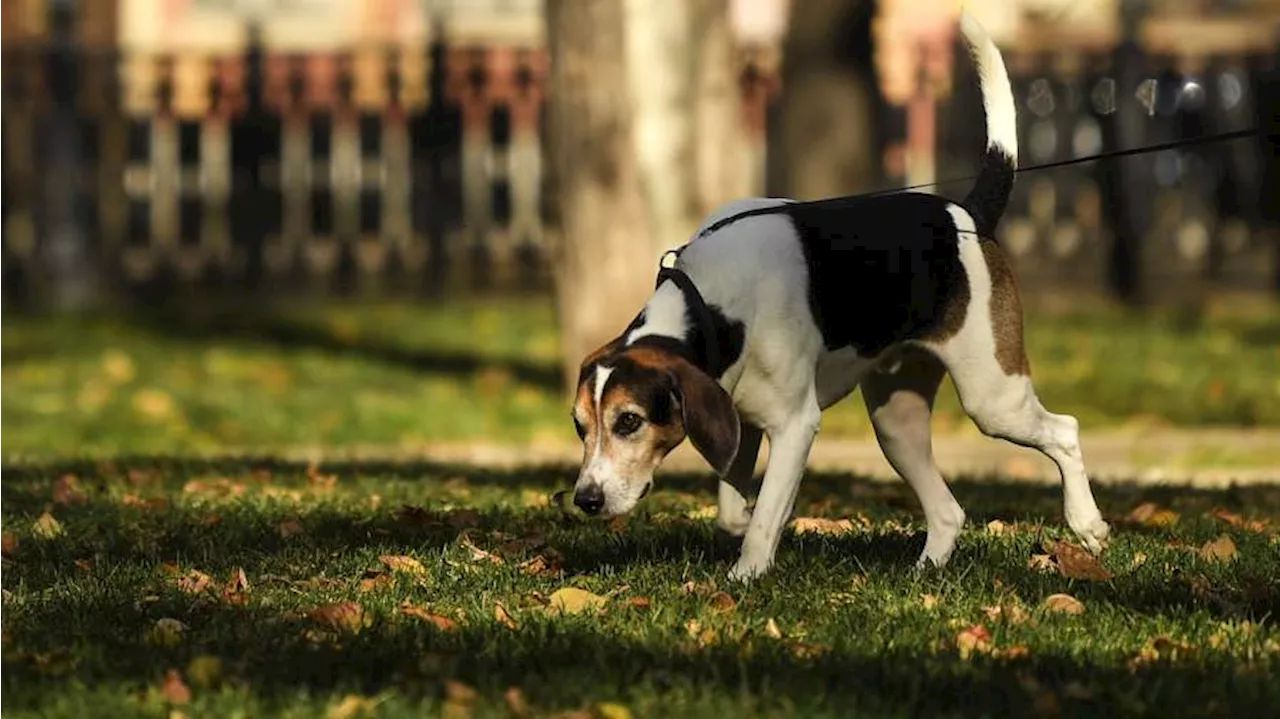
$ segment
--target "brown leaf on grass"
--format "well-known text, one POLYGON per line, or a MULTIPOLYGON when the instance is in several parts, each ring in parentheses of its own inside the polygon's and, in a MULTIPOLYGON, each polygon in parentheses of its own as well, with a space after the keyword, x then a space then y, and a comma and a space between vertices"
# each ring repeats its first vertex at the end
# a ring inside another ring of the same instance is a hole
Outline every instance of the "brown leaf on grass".
POLYGON ((765 634, 771 638, 779 640, 783 638, 783 634, 774 618, 769 618, 765 626, 765 634))
POLYGON ((494 612, 495 620, 502 624, 512 631, 519 630, 519 625, 505 607, 500 603, 495 603, 494 612))
POLYGON ((975 624, 958 633, 955 640, 957 649, 961 659, 967 659, 976 654, 986 654, 991 652, 992 646, 992 638, 990 633, 983 624, 975 624))
POLYGON ((461 545, 470 551, 472 561, 487 561, 493 564, 501 564, 505 561, 495 554, 482 549, 475 545, 467 533, 462 533, 458 539, 461 545))
POLYGON ((1008 532, 1008 527, 1002 520, 991 520, 986 526, 986 532, 993 536, 1002 536, 1008 532))
POLYGON ((250 586, 244 571, 242 568, 237 568, 233 574, 232 577, 225 587, 222 594, 223 600, 230 604, 244 604, 248 602, 250 586))
POLYGON ((174 705, 184 705, 190 702, 192 697, 190 689, 183 680, 180 672, 175 669, 169 669, 166 673, 160 688, 160 694, 167 703, 174 705))
POLYGON ((811 533, 830 536, 836 536, 853 532, 855 528, 853 521, 847 518, 836 520, 814 517, 800 517, 792 521, 793 531, 798 534, 811 533))
POLYGON ((1140 552, 1135 552, 1131 560, 1130 569, 1135 569, 1143 565, 1147 561, 1148 557, 1146 553, 1139 551, 1140 552))
POLYGON ((701 623, 695 619, 690 619, 685 626, 686 632, 695 642, 698 647, 703 648, 713 645, 718 641, 719 636, 715 629, 708 627, 704 628, 701 623))
POLYGON ((548 611, 564 614, 577 614, 587 611, 600 611, 607 602, 606 598, 582 589, 571 587, 565 587, 553 592, 549 598, 548 611))
POLYGON ((50 512, 46 511, 33 523, 32 531, 35 535, 44 539, 53 539, 63 534, 64 530, 60 522, 54 518, 50 512))
POLYGON ((411 557, 402 555, 380 555, 379 560, 393 572, 400 572, 415 575, 423 575, 426 571, 424 566, 417 560, 411 557))
POLYGON ((622 704, 607 702, 597 703, 594 707, 594 714, 599 719, 632 719, 632 713, 630 709, 622 704))
POLYGON ((296 519, 288 519, 279 523, 277 527, 277 531, 280 537, 287 539, 300 534, 305 531, 301 522, 296 519))
POLYGON ((1237 546, 1231 537, 1224 534, 1202 546, 1197 553, 1202 560, 1209 562, 1231 563, 1237 559, 1237 546))
POLYGON ((788 647, 794 657, 798 660, 802 661, 816 658, 826 652, 828 648, 823 645, 814 643, 797 641, 789 643, 788 647))
POLYGON ((457 622, 450 618, 445 616, 433 613, 424 608, 415 606, 408 602, 404 602, 399 608, 399 612, 407 616, 411 616, 434 625, 441 631, 450 631, 457 628, 457 622))
POLYGON ((1134 525, 1152 527, 1165 527, 1170 526, 1178 521, 1179 517, 1178 513, 1166 509, 1162 509, 1153 502, 1146 502, 1136 506, 1122 521, 1134 525))
POLYGON ((120 501, 122 505, 152 512, 167 510, 170 504, 168 499, 164 497, 155 497, 143 498, 136 494, 132 493, 127 493, 121 497, 120 501))
POLYGON ((342 632, 357 633, 364 627, 366 617, 363 606, 358 603, 348 601, 327 604, 311 609, 307 614, 312 620, 328 628, 342 632))
POLYGON ((1188 658, 1194 653, 1194 647, 1182 640, 1177 640, 1163 635, 1149 639, 1133 658, 1129 660, 1128 665, 1130 669, 1135 669, 1158 662, 1167 661, 1176 661, 1188 658))
POLYGON ((93 567, 93 563, 91 559, 85 558, 75 559, 73 563, 77 568, 83 571, 92 571, 93 567))
POLYGON ((64 474, 54 482, 52 493, 52 500, 55 504, 64 505, 77 504, 86 501, 86 496, 76 475, 72 474, 64 474))
POLYGON ((995 605, 983 607, 983 611, 986 617, 992 621, 997 621, 1002 620, 1008 624, 1016 625, 1024 623, 1029 619, 1029 615, 1027 611, 1016 601, 1005 605, 995 605))
POLYGON ((684 583, 681 588, 684 593, 701 596, 709 596, 717 591, 716 585, 712 581, 696 582, 691 580, 684 583))
POLYGON ((1237 514, 1232 513, 1224 509, 1219 508, 1212 512, 1212 516, 1235 527, 1255 533, 1263 533, 1267 531, 1268 527, 1264 521, 1256 520, 1247 520, 1237 514))
POLYGON ((1007 647, 1000 647, 994 648, 991 652, 992 657, 1004 659, 1013 659, 1024 658, 1030 655, 1030 647, 1024 644, 1018 644, 1007 647))
POLYGON ((1068 542, 1056 541, 1048 544, 1047 548, 1057 564, 1058 570, 1063 576, 1073 579, 1099 581, 1111 580, 1113 574, 1102 565, 1097 558, 1086 550, 1068 542))
POLYGON ((9 532, 0 533, 0 554, 6 559, 11 559, 16 551, 19 543, 16 535, 9 532))
POLYGON ((1051 612, 1072 615, 1079 615, 1085 613, 1085 606, 1080 601, 1068 594, 1059 593, 1051 595, 1045 599, 1042 606, 1047 610, 1051 612))
POLYGON ((378 591, 389 589, 395 586, 395 579, 387 573, 377 570, 366 570, 359 581, 358 590, 363 593, 378 591))
POLYGON ((536 576, 557 575, 563 571, 562 561, 556 556, 548 557, 542 554, 540 554, 519 564, 518 566, 522 573, 531 576, 536 576))
POLYGON ((326 719, 356 719, 374 716, 374 711, 378 702, 372 698, 353 694, 349 694, 336 704, 330 707, 326 713, 326 719))
POLYGON ((642 596, 634 596, 628 598, 625 603, 630 607, 643 610, 650 608, 652 604, 652 600, 648 597, 642 596))
POLYGON ((710 605, 715 613, 728 613, 734 611, 737 605, 736 600, 726 592, 722 591, 718 591, 709 598, 710 605))
POLYGON ((1033 554, 1028 561, 1028 568, 1040 572, 1057 572, 1057 566, 1052 557, 1047 554, 1033 554))
POLYGON ((921 596, 922 605, 926 610, 935 608, 939 602, 939 598, 935 595, 926 593, 921 596))
POLYGON ((504 701, 509 712, 518 719, 522 719, 529 716, 532 712, 531 708, 522 690, 517 687, 510 687, 504 693, 504 701))
POLYGON ((210 576, 197 570, 193 569, 177 578, 177 586, 179 590, 187 594, 199 594, 205 591, 209 586, 212 580, 210 576))
POLYGON ((194 479, 185 483, 183 487, 183 493, 224 498, 234 498, 242 496, 247 491, 247 487, 244 483, 236 482, 224 477, 208 478, 194 479))
POLYGON ((472 687, 462 682, 450 679, 444 682, 445 697, 447 702, 452 702, 472 704, 478 699, 479 693, 472 687))

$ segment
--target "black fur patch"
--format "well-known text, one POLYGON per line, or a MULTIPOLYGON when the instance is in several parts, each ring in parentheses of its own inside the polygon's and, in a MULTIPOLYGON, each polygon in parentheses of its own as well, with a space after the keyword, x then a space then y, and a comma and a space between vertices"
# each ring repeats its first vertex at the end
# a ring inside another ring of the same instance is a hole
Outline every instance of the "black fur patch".
POLYGON ((676 388, 674 379, 669 373, 636 363, 623 354, 600 360, 612 369, 604 388, 606 394, 613 385, 621 385, 630 389, 637 403, 641 406, 648 421, 657 425, 668 425, 674 420, 674 406, 672 395, 676 388))
POLYGON ((957 236, 946 198, 916 193, 907 193, 869 198, 855 198, 816 205, 794 204, 779 209, 793 220, 809 268, 809 304, 828 350, 853 346, 861 355, 873 355, 898 342, 926 335, 937 328, 948 300, 967 289, 964 270, 957 253, 957 236))

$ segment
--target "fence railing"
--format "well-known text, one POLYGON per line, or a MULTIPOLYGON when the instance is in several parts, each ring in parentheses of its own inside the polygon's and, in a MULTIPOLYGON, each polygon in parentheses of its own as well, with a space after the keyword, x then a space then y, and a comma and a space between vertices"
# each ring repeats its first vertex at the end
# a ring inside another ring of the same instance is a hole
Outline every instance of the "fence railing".
MULTIPOLYGON (((386 46, 325 55, 277 55, 252 44, 243 56, 126 56, 115 50, 64 45, 8 43, 4 48, 3 270, 6 300, 38 299, 82 286, 105 296, 195 294, 224 290, 275 293, 357 291, 389 293, 546 287, 549 217, 540 146, 547 56, 540 48, 453 46, 439 40, 424 54, 386 46)), ((1263 293, 1280 289, 1279 183, 1274 141, 1266 138, 1279 113, 1275 50, 1200 55, 1195 64, 1156 51, 1121 54, 1108 47, 1084 51, 1013 48, 1007 54, 1020 112, 1022 164, 1040 164, 1117 148, 1122 120, 1140 107, 1139 142, 1151 143, 1252 126, 1263 127, 1263 137, 1021 175, 1000 231, 1027 292, 1114 293, 1133 283, 1155 299, 1226 289, 1263 293), (1136 228, 1123 246, 1117 228, 1136 228)), ((972 82, 960 79, 940 113, 938 176, 969 176, 981 145, 980 104, 972 82)), ((742 53, 745 117, 761 116, 775 75, 767 54, 742 53)), ((966 187, 939 188, 958 197, 966 187)))

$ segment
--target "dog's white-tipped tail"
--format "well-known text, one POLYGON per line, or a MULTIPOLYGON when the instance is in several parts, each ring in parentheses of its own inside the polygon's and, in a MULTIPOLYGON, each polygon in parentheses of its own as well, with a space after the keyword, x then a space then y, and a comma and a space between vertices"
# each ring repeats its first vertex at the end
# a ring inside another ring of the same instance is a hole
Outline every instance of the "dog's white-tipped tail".
POLYGON ((978 231, 985 236, 991 236, 1005 209, 1012 189, 1014 171, 1017 166, 1017 135, 1016 108, 1008 76, 1001 53, 980 23, 965 10, 960 17, 960 29, 967 45, 978 75, 986 119, 987 149, 980 172, 974 185, 962 204, 975 218, 978 231))

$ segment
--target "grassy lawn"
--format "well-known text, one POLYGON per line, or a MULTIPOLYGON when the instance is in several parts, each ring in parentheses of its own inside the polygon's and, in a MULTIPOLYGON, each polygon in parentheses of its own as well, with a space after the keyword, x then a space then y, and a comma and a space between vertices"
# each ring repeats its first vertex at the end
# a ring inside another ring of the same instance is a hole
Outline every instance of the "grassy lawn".
POLYGON ((1109 579, 1067 557, 1046 559, 1044 546, 1063 537, 1058 489, 963 480, 954 489, 972 520, 948 569, 917 574, 909 568, 924 539, 915 499, 902 483, 873 484, 845 476, 812 475, 803 487, 797 516, 810 517, 784 538, 776 571, 748 589, 724 581, 736 544, 712 530, 710 484, 702 477, 669 477, 633 518, 611 524, 577 521, 548 504, 548 496, 571 479, 568 470, 489 474, 425 465, 327 465, 309 468, 266 461, 122 460, 3 468, 3 709, 7 716, 292 716, 296 717, 421 716, 872 716, 1262 716, 1280 706, 1280 542, 1280 487, 1258 487, 1222 492, 1109 488, 1098 493, 1119 534, 1102 560, 1109 579))
MULTIPOLYGON (((340 447, 358 445, 411 448, 431 442, 478 439, 527 443, 573 440, 565 396, 559 390, 558 343, 550 302, 534 299, 440 305, 368 304, 161 316, 61 318, 5 316, 3 331, 3 399, 4 453, 46 457, 218 453, 231 449, 269 452, 284 446, 340 447)), ((1037 388, 1049 408, 1078 416, 1085 428, 1162 425, 1278 426, 1280 417, 1280 307, 1222 308, 1194 322, 1167 314, 1133 314, 1092 310, 1032 314, 1026 331, 1037 388)), ((823 437, 864 436, 870 431, 861 401, 853 397, 824 415, 823 437)), ((975 432, 949 387, 943 389, 935 425, 937 432, 975 432)))

